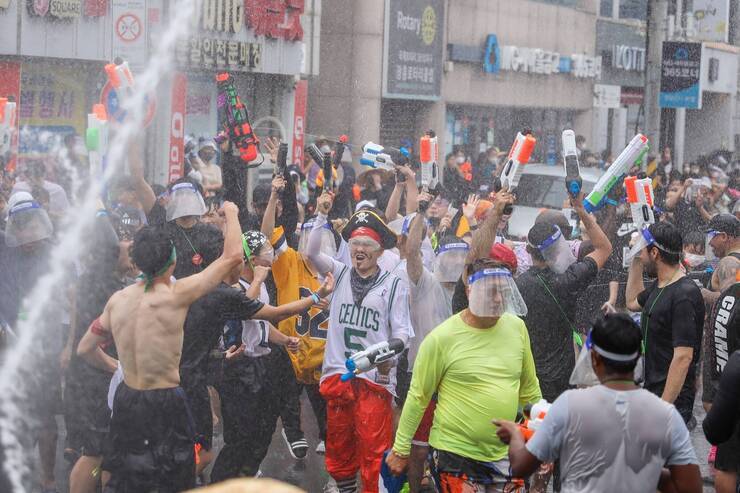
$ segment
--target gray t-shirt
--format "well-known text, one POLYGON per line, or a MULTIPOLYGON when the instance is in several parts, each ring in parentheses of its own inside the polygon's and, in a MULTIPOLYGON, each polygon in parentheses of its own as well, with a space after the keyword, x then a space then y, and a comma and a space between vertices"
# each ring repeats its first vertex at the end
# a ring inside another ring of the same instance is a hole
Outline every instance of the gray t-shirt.
POLYGON ((618 391, 599 385, 591 388, 567 391, 554 402, 541 426, 525 447, 543 463, 560 459, 563 493, 600 491, 604 493, 622 491, 655 493, 663 466, 698 464, 684 421, 674 407, 646 390, 618 391))

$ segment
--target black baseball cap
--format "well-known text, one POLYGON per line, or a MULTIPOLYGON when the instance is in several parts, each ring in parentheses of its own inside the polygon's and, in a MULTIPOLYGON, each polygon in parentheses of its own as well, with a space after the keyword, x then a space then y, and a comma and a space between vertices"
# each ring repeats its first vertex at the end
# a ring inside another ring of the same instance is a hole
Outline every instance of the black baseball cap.
POLYGON ((252 202, 256 205, 261 206, 265 206, 268 204, 272 189, 271 184, 267 183, 260 183, 253 189, 252 196, 252 202))
POLYGON ((732 214, 727 213, 723 214, 716 214, 711 220, 704 232, 715 231, 722 233, 726 233, 731 236, 736 237, 740 236, 740 220, 732 214))

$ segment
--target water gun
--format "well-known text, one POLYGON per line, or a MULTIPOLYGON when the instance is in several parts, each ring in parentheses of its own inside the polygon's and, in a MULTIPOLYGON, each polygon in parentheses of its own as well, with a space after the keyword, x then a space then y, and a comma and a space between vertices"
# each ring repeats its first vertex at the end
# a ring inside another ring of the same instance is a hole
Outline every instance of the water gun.
POLYGON ((363 153, 360 159, 360 164, 375 169, 394 170, 395 163, 393 161, 390 155, 386 152, 384 147, 369 141, 363 148, 363 153))
POLYGON ((371 346, 364 350, 353 354, 346 359, 345 366, 348 371, 341 376, 341 381, 347 381, 355 377, 357 374, 366 372, 376 367, 380 364, 391 359, 404 351, 404 343, 399 339, 394 338, 371 346))
POLYGON ((569 129, 562 132, 562 150, 566 177, 565 178, 566 189, 573 198, 577 197, 582 188, 582 180, 580 175, 580 171, 576 144, 575 137, 575 132, 569 129))
POLYGON ((386 462, 386 458, 390 452, 390 450, 384 452, 381 464, 381 468, 379 485, 383 487, 380 491, 384 491, 386 493, 402 493, 408 491, 407 476, 405 472, 397 476, 392 474, 386 462))
POLYGON ((620 154, 617 158, 599 179, 593 189, 586 198, 584 202, 584 208, 589 212, 593 212, 602 208, 607 202, 607 196, 612 189, 618 184, 637 160, 642 158, 649 150, 647 137, 641 134, 637 134, 620 154))
POLYGON ((536 139, 526 129, 523 134, 521 131, 517 135, 508 155, 507 160, 500 177, 502 187, 506 187, 510 192, 514 187, 514 182, 519 166, 527 163, 530 157, 536 143, 536 139))
POLYGON ((518 426, 524 437, 525 441, 528 441, 541 426, 551 406, 552 405, 542 398, 540 401, 532 405, 528 405, 524 407, 524 411, 525 419, 518 426))
POLYGON ((344 153, 345 147, 348 141, 347 135, 341 135, 335 145, 334 150, 333 164, 335 168, 339 168, 341 166, 342 158, 344 153))
POLYGON ((120 104, 132 96, 135 90, 134 78, 127 62, 118 57, 112 63, 106 64, 104 68, 110 84, 115 91, 120 104))
POLYGON ((324 152, 322 158, 322 162, 321 166, 324 178, 323 185, 323 192, 331 192, 334 187, 334 177, 333 172, 334 170, 332 162, 332 157, 330 152, 324 152))
POLYGON ((16 103, 13 101, 3 97, 4 98, 0 98, 0 157, 4 156, 11 148, 12 140, 16 122, 16 103))
MULTIPOLYGON (((502 188, 506 188, 511 192, 514 187, 514 181, 520 166, 528 163, 536 143, 536 140, 528 129, 518 133, 508 155, 506 163, 503 168, 500 178, 502 188)), ((504 210, 504 214, 511 214, 513 208, 509 203, 504 210)))
POLYGON ((85 138, 85 142, 88 154, 92 176, 100 176, 104 169, 104 161, 108 148, 109 135, 108 118, 104 104, 94 104, 92 110, 87 116, 87 126, 85 138))
POLYGON ((420 139, 420 148, 421 186, 425 192, 429 192, 437 187, 439 180, 438 157, 439 159, 438 139, 434 131, 430 130, 420 139))
POLYGON ((633 222, 640 230, 646 225, 654 224, 655 220, 653 208, 654 198, 651 178, 637 179, 636 175, 624 178, 624 185, 626 193, 627 201, 630 205, 633 222))
POLYGON ((274 172, 276 176, 280 176, 287 180, 287 165, 288 143, 280 143, 278 151, 276 163, 274 172))
POLYGON ((223 72, 216 75, 218 92, 217 103, 220 124, 239 153, 241 160, 248 164, 257 158, 259 141, 254 133, 250 123, 247 109, 238 95, 232 78, 229 73, 223 72))

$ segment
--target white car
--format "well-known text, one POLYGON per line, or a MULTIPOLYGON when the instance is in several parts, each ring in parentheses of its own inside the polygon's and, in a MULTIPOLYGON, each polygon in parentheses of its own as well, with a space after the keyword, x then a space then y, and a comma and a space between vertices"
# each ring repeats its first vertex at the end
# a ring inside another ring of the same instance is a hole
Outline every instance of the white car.
MULTIPOLYGON (((536 218, 542 209, 562 210, 564 202, 568 196, 565 185, 565 172, 562 164, 556 165, 530 164, 522 167, 522 173, 516 182, 515 191, 517 199, 511 216, 508 222, 508 230, 509 238, 513 240, 525 240, 530 229, 534 224, 536 218)), ((584 193, 589 193, 604 170, 583 167, 580 169, 584 193)))

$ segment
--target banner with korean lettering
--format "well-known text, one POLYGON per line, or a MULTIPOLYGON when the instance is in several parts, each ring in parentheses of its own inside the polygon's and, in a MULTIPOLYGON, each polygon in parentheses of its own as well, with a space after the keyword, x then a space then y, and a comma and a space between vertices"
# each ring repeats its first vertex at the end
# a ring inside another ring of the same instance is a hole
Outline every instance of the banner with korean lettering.
MULTIPOLYGON (((0 61, 0 93, 0 97, 11 99, 17 102, 19 100, 20 82, 20 73, 21 67, 20 62, 14 61, 0 61)), ((0 156, 0 167, 4 167, 7 171, 14 171, 16 167, 16 161, 18 149, 18 129, 17 110, 13 129, 9 129, 10 134, 9 148, 5 148, 5 153, 0 156)), ((0 139, 5 139, 4 135, 0 134, 0 139)), ((0 147, 3 145, 0 140, 0 147)))
POLYGON ((183 177, 184 147, 185 123, 187 88, 187 77, 181 73, 175 73, 172 83, 170 121, 169 128, 168 183, 183 177))
POLYGON ((440 0, 386 0, 385 31, 383 69, 383 97, 393 98, 437 100, 440 96, 443 61, 443 40, 444 2, 440 0))
POLYGON ((701 73, 701 56, 702 52, 701 43, 675 42, 664 42, 662 50, 661 85, 659 105, 664 108, 679 108, 700 109, 702 104, 701 73))
POLYGON ((296 83, 295 89, 294 100, 293 142, 292 144, 293 152, 293 157, 292 162, 302 168, 303 160, 303 150, 305 139, 305 123, 307 103, 307 80, 301 80, 296 83))
POLYGON ((61 135, 73 134, 84 135, 86 130, 86 94, 87 78, 79 66, 46 62, 22 63, 20 100, 18 106, 18 117, 20 125, 25 130, 20 139, 20 153, 24 154, 32 151, 47 152, 50 140, 38 138, 40 133, 45 132, 61 135))

